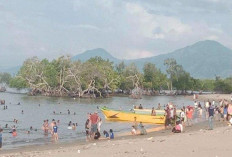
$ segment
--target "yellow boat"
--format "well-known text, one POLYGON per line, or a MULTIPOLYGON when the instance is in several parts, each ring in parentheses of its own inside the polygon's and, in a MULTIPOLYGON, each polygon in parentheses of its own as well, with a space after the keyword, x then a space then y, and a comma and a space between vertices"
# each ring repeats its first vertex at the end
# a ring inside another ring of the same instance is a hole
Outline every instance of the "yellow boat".
POLYGON ((123 121, 127 121, 134 122, 136 116, 136 121, 139 122, 147 123, 158 124, 164 124, 165 120, 165 116, 153 116, 145 114, 139 114, 131 112, 120 111, 116 110, 111 110, 107 108, 103 107, 105 108, 101 108, 101 110, 105 116, 106 119, 109 120, 123 121))

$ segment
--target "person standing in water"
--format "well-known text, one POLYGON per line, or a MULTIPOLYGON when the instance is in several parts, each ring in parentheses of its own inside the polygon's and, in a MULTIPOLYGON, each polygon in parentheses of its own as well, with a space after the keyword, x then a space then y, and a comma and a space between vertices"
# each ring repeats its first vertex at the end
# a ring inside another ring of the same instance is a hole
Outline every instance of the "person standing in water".
POLYGON ((187 124, 188 126, 192 126, 193 110, 191 107, 188 107, 186 112, 187 120, 187 124))
POLYGON ((48 120, 44 120, 44 125, 43 123, 44 130, 44 134, 47 135, 48 135, 49 127, 48 120))
POLYGON ((2 147, 2 133, 3 129, 1 127, 0 130, 0 151, 2 147))
POLYGON ((86 137, 86 141, 89 141, 90 139, 90 114, 88 114, 88 119, 86 121, 85 125, 86 137))
POLYGON ((102 119, 99 117, 98 123, 97 126, 99 133, 101 128, 102 123, 102 119))
POLYGON ((159 102, 157 109, 157 110, 161 110, 161 104, 159 102))
POLYGON ((90 119, 91 129, 91 138, 94 138, 94 136, 97 131, 97 125, 99 121, 99 117, 96 111, 95 113, 90 115, 90 119))
POLYGON ((53 130, 53 137, 56 142, 58 139, 58 128, 56 124, 56 122, 52 122, 54 123, 53 130))
POLYGON ((15 124, 12 128, 12 136, 15 137, 17 136, 16 128, 15 124))
POLYGON ((52 136, 54 134, 53 129, 55 122, 54 118, 50 124, 50 128, 52 136))

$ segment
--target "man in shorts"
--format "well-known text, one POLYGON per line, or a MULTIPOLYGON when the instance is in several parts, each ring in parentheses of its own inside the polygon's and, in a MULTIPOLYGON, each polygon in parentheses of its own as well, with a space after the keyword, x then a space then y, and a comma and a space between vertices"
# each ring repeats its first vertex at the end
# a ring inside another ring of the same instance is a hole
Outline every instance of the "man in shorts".
POLYGON ((91 129, 91 137, 92 139, 97 131, 97 126, 99 119, 99 117, 96 111, 95 113, 90 115, 90 119, 91 129))

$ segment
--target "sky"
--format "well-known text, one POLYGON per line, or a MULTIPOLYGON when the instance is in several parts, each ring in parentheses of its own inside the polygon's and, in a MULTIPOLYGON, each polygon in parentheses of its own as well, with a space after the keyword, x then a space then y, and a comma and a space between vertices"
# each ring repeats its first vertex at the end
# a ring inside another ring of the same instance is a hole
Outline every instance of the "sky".
POLYGON ((217 41, 232 49, 232 1, 228 0, 177 0, 173 1, 167 0, 0 0, 0 66, 14 66, 21 65, 26 58, 37 56, 40 58, 46 58, 53 59, 66 54, 74 56, 87 50, 97 48, 104 48, 114 56, 120 59, 131 59, 154 56, 161 54, 170 52, 202 40, 208 39, 217 41))

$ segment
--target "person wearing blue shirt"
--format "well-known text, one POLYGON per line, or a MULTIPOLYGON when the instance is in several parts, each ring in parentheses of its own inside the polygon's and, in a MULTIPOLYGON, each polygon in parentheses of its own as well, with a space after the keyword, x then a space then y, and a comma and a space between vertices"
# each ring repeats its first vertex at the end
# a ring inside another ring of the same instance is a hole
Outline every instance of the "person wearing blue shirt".
POLYGON ((109 133, 105 130, 104 129, 103 133, 105 137, 105 138, 109 139, 109 133))
POLYGON ((110 129, 110 139, 114 139, 114 134, 112 129, 110 129))
POLYGON ((212 103, 209 104, 210 106, 208 110, 209 116, 209 130, 213 130, 213 125, 214 111, 214 107, 210 104, 212 103))
POLYGON ((58 128, 56 124, 56 122, 54 122, 53 131, 53 136, 55 141, 59 140, 58 139, 58 128))

